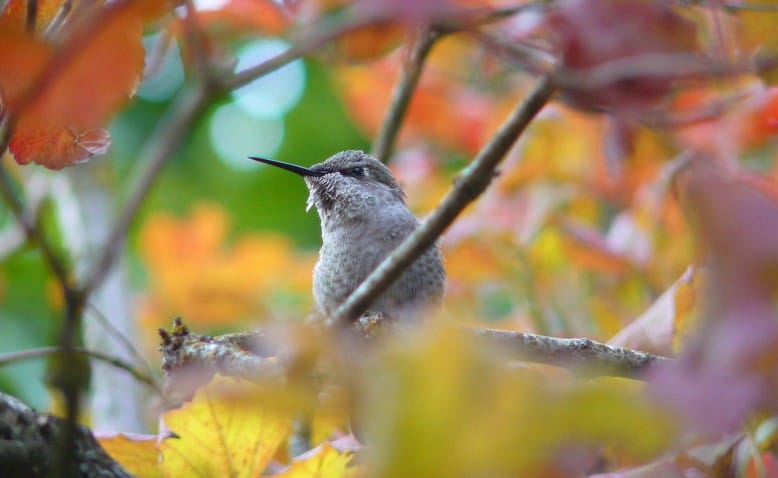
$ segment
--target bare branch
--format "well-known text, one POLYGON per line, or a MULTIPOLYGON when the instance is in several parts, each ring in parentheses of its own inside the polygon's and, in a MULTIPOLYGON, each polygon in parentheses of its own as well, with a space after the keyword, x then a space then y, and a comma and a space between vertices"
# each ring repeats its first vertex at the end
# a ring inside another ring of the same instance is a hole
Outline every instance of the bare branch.
POLYGON ((152 366, 145 356, 143 355, 135 344, 111 322, 107 316, 101 312, 93 302, 89 301, 87 306, 92 312, 95 319, 104 329, 107 333, 123 345, 125 349, 134 359, 138 364, 142 364, 146 370, 152 374, 157 371, 157 368, 152 366))
MULTIPOLYGON (((97 351, 79 347, 75 347, 72 352, 79 354, 107 363, 117 368, 127 372, 140 382, 147 385, 158 394, 162 395, 162 389, 160 385, 153 377, 143 374, 130 364, 116 357, 97 351)), ((34 358, 44 357, 61 353, 63 352, 62 347, 44 347, 0 354, 0 366, 9 365, 13 363, 34 358)))
POLYGON ((192 0, 183 0, 183 4, 185 11, 183 18, 183 26, 184 38, 192 56, 194 64, 195 70, 202 79, 208 82, 211 81, 209 69, 208 70, 209 59, 206 53, 206 48, 207 40, 204 32, 200 26, 197 16, 197 12, 192 0))
POLYGON ((412 97, 418 83, 426 59, 433 45, 440 38, 441 33, 433 27, 425 27, 421 31, 406 62, 404 63, 401 77, 393 91, 388 112, 374 143, 372 155, 385 164, 392 152, 393 146, 398 134, 412 97))
POLYGON ((28 33, 34 33, 38 14, 38 4, 37 0, 26 0, 25 24, 25 28, 28 33))
POLYGON ((553 75, 554 82, 561 89, 581 91, 603 88, 618 82, 635 78, 651 78, 696 79, 712 77, 725 77, 757 72, 766 67, 749 61, 737 64, 723 63, 708 61, 698 55, 687 53, 651 53, 613 60, 589 68, 577 69, 557 68, 553 75))
POLYGON ((401 77, 393 90, 388 112, 374 142, 371 154, 382 162, 386 163, 393 151, 393 147, 414 92, 418 84, 425 62, 433 46, 442 36, 468 30, 474 30, 480 26, 504 19, 529 8, 536 8, 546 2, 537 3, 532 2, 524 4, 493 9, 487 8, 464 9, 447 18, 442 19, 424 27, 420 30, 417 40, 403 65, 401 77))
POLYGON ((715 0, 680 0, 677 2, 684 6, 688 6, 690 3, 694 5, 706 8, 729 10, 730 11, 743 11, 766 12, 778 12, 778 4, 772 3, 756 3, 740 1, 732 2, 733 1, 715 0))
POLYGON ((559 338, 513 331, 479 328, 470 328, 471 332, 491 346, 501 348, 517 359, 521 360, 551 364, 588 372, 593 374, 631 378, 639 378, 659 364, 669 362, 667 358, 648 353, 620 347, 614 347, 585 338, 559 338))
MULTIPOLYGON (((70 288, 70 274, 64 262, 55 251, 53 246, 45 235, 39 228, 32 214, 25 210, 25 206, 15 193, 12 182, 4 163, 0 160, 0 192, 4 201, 11 211, 29 242, 37 246, 40 251, 44 261, 64 291, 70 288)), ((0 151, 5 151, 8 142, 0 145, 0 151)))
MULTIPOLYGON (((626 348, 614 347, 585 338, 561 338, 511 331, 471 327, 464 327, 474 340, 483 342, 490 348, 496 348, 505 352, 507 357, 518 360, 550 364, 578 371, 582 370, 591 376, 613 376, 640 379, 654 367, 671 359, 626 348)), ((264 356, 264 352, 271 352, 262 333, 246 333, 229 334, 213 337, 194 334, 178 318, 172 333, 160 330, 162 338, 163 366, 169 379, 196 366, 207 373, 200 373, 196 383, 202 385, 208 382, 214 372, 257 382, 282 381, 286 371, 280 361, 264 356)))
POLYGON ((46 28, 43 34, 43 38, 50 38, 55 35, 68 17, 72 9, 73 0, 65 0, 61 3, 60 7, 54 17, 46 28))
POLYGON ((421 225, 391 254, 370 274, 339 308, 335 313, 333 318, 336 323, 344 324, 357 317, 367 309, 372 301, 384 290, 417 258, 433 245, 443 232, 463 209, 483 192, 491 181, 496 167, 522 132, 552 96, 554 88, 550 78, 546 76, 541 78, 525 99, 500 128, 456 181, 453 187, 439 205, 421 225))
POLYGON ((188 133, 192 124, 207 104, 209 96, 205 86, 198 83, 181 92, 177 100, 160 126, 155 129, 155 133, 147 142, 141 154, 143 159, 141 169, 132 185, 128 198, 119 215, 98 258, 83 281, 82 292, 86 298, 101 282, 112 266, 125 241, 127 233, 142 204, 164 165, 188 133))

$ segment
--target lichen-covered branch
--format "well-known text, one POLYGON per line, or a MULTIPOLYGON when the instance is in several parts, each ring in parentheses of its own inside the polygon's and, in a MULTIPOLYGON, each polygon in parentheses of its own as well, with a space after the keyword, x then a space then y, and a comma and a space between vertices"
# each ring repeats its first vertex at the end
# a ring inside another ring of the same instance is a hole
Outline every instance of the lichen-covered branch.
POLYGON ((276 382, 284 380, 284 371, 281 363, 275 356, 263 354, 263 335, 259 333, 242 333, 211 337, 191 333, 178 317, 172 331, 159 330, 162 341, 160 348, 162 355, 162 367, 165 373, 166 382, 165 387, 170 402, 177 402, 189 398, 197 388, 208 383, 214 374, 236 377, 256 382, 276 382))
MULTIPOLYGON (((281 360, 277 360, 278 344, 274 347, 261 332, 246 332, 212 337, 199 335, 192 332, 177 318, 172 332, 159 329, 162 338, 163 368, 169 381, 167 387, 176 393, 176 397, 192 393, 197 387, 206 384, 215 373, 262 383, 283 383, 286 371, 281 360)), ((585 338, 561 338, 504 330, 468 327, 467 331, 472 335, 474 340, 483 342, 488 348, 501 350, 507 358, 549 364, 563 367, 590 375, 613 376, 639 379, 655 366, 671 359, 648 353, 620 347, 614 347, 585 338)))
POLYGON ((668 358, 622 347, 614 347, 586 338, 561 338, 504 330, 480 328, 469 329, 479 340, 483 340, 491 347, 498 347, 511 357, 521 360, 557 365, 593 374, 631 378, 639 378, 658 364, 669 362, 668 358))

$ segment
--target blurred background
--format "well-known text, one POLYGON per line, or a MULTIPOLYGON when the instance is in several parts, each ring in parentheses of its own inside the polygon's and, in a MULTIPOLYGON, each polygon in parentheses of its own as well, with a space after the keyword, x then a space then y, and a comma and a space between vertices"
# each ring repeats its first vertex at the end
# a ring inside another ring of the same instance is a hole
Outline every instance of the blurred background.
MULTIPOLYGON (((369 149, 385 114, 415 30, 402 21, 357 30, 211 103, 163 169, 132 228, 124 255, 87 308, 85 345, 106 347, 158 374, 157 331, 178 316, 199 333, 212 334, 249 329, 270 323, 302 321, 311 310, 311 274, 320 240, 317 213, 304 211, 307 192, 299 177, 246 159, 251 154, 310 166, 343 149, 369 149)), ((681 331, 689 328, 696 304, 686 296, 674 297, 671 309, 650 309, 700 255, 670 181, 674 158, 686 148, 706 146, 737 154, 746 169, 775 177, 778 89, 755 75, 728 83, 679 91, 663 105, 668 116, 699 112, 722 98, 739 98, 726 115, 663 129, 593 113, 574 100, 548 105, 506 159, 488 192, 465 211, 442 240, 449 280, 444 309, 451 320, 557 336, 582 336, 607 341, 635 319, 652 314, 681 331)), ((421 217, 431 211, 449 188, 455 175, 474 157, 535 80, 518 58, 505 52, 514 43, 549 47, 538 10, 529 9, 485 29, 492 37, 465 34, 446 36, 434 46, 389 165, 408 195, 409 206, 421 217)), ((3 157, 9 170, 25 187, 27 203, 40 205, 41 218, 73 263, 90 262, 116 218, 116 205, 125 200, 143 148, 195 73, 172 24, 150 26, 144 35, 145 72, 137 93, 109 124, 113 144, 107 155, 56 173, 35 165, 22 167, 3 157)), ((0 206, 0 353, 56 345, 63 301, 38 252, 23 242, 10 212, 0 206)), ((287 50, 293 42, 292 19, 305 27, 316 26, 317 15, 338 17, 338 2, 301 2, 295 17, 282 14, 286 2, 229 0, 196 2, 199 18, 225 71, 242 70, 287 50)), ((147 392, 119 371, 98 365, 93 368, 92 419, 106 429, 131 431, 152 426, 142 406, 119 422, 111 422, 121 402, 112 401, 104 411, 94 403, 131 387, 128 403, 147 392)), ((761 24, 774 27, 770 19, 727 16, 713 20, 691 7, 682 11, 699 30, 687 29, 708 50, 737 58, 741 51, 755 52, 765 37, 727 36, 729 50, 711 32, 714 28, 753 31, 761 24)), ((58 409, 46 384, 46 361, 33 359, 0 368, 0 388, 41 409, 58 409)), ((686 33, 667 42, 687 43, 686 33)), ((628 97, 643 97, 639 84, 628 97)), ((653 37, 635 45, 653 45, 653 37)))

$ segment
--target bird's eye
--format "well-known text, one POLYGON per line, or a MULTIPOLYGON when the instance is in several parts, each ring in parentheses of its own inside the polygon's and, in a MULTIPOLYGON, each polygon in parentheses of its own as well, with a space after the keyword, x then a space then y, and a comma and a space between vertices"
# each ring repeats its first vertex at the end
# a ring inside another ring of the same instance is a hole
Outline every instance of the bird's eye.
POLYGON ((355 177, 362 177, 364 174, 364 168, 360 167, 354 167, 347 171, 347 175, 355 177))

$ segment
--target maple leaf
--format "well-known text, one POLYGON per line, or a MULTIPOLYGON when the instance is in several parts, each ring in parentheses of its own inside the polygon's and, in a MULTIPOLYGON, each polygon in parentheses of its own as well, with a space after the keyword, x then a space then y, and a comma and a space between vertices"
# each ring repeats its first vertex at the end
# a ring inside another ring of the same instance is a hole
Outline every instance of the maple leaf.
POLYGON ((157 447, 158 437, 153 435, 143 435, 117 433, 113 434, 96 434, 96 438, 102 447, 118 462, 128 471, 134 475, 146 478, 159 478, 163 476, 159 466, 159 451, 157 447))
POLYGON ((239 385, 234 380, 217 378, 195 395, 191 402, 178 409, 166 413, 163 418, 166 425, 178 438, 168 438, 159 445, 163 458, 161 466, 164 476, 228 476, 237 478, 259 476, 267 466, 276 451, 286 437, 289 430, 290 418, 277 407, 264 407, 257 393, 257 387, 246 383, 239 385))

